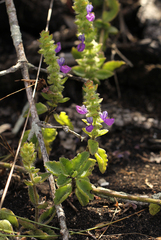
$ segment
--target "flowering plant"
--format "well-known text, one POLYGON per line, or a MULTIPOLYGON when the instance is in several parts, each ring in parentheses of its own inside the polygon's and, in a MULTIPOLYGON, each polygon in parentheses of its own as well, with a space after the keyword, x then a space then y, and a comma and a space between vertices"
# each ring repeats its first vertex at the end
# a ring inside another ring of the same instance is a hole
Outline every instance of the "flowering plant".
MULTIPOLYGON (((100 81, 108 78, 114 75, 114 70, 115 70, 125 63, 122 61, 112 61, 104 63, 106 59, 101 51, 102 44, 96 42, 97 35, 97 31, 94 27, 95 14, 92 12, 93 8, 92 4, 91 4, 86 0, 75 0, 73 7, 76 13, 76 19, 75 23, 77 24, 78 28, 78 38, 81 42, 77 47, 77 49, 73 47, 72 49, 72 53, 76 60, 79 65, 72 67, 72 71, 77 75, 86 79, 92 80, 95 84, 100 82, 100 81)), ((117 0, 114 0, 115 4, 111 4, 110 7, 115 7, 113 11, 112 10, 113 15, 112 16, 116 15, 118 11, 118 6, 116 9, 115 5, 119 6, 117 0)), ((98 23, 101 20, 98 20, 97 24, 101 30, 101 26, 98 23)), ((106 20, 104 17, 102 21, 106 20)), ((113 19, 111 17, 109 20, 113 19)), ((110 29, 108 28, 108 29, 110 33, 110 29)), ((112 33, 112 28, 111 31, 112 33)), ((107 38, 107 33, 106 36, 107 38)))
MULTIPOLYGON (((101 44, 96 43, 96 32, 94 28, 93 23, 95 16, 92 5, 86 0, 75 0, 73 9, 74 8, 77 15, 76 23, 78 26, 78 38, 80 42, 77 47, 77 49, 73 49, 74 53, 77 51, 80 54, 81 58, 76 60, 79 65, 72 68, 73 72, 82 71, 80 75, 88 79, 85 83, 83 88, 84 92, 84 101, 82 106, 76 106, 76 111, 81 114, 87 116, 81 120, 87 125, 83 130, 89 137, 86 151, 79 153, 76 157, 71 160, 64 158, 60 158, 59 162, 54 161, 45 163, 45 166, 49 172, 55 176, 57 180, 58 189, 56 190, 54 202, 58 204, 65 200, 74 191, 82 205, 87 204, 90 199, 93 199, 93 195, 89 193, 92 189, 89 177, 96 162, 97 162, 101 172, 104 173, 106 169, 108 160, 107 155, 104 149, 100 148, 96 138, 107 133, 108 129, 104 128, 102 129, 104 122, 106 126, 110 126, 114 123, 114 119, 109 118, 106 110, 102 112, 100 104, 102 100, 97 92, 97 89, 99 81, 98 79, 103 79, 113 75, 113 72, 106 69, 100 69, 105 60, 102 52, 100 52, 101 44)), ((49 86, 42 91, 42 95, 47 101, 50 108, 45 108, 45 106, 41 104, 41 113, 47 111, 51 113, 58 103, 62 103, 68 100, 67 98, 63 98, 62 92, 64 87, 62 86, 68 78, 61 78, 59 72, 61 71, 65 74, 71 70, 70 66, 64 65, 66 59, 57 57, 56 55, 61 49, 61 43, 59 42, 55 44, 48 32, 42 31, 40 40, 40 51, 44 56, 45 61, 48 65, 48 84, 49 86)), ((73 127, 66 113, 62 112, 59 114, 54 114, 56 121, 61 124, 64 130, 68 127, 67 131, 72 131, 77 137, 77 134, 73 132, 73 127)), ((44 138, 48 143, 46 136, 44 133, 44 138)), ((53 136, 56 137, 56 131, 53 136)), ((118 64, 122 65, 123 61, 118 64)), ((49 120, 48 116, 45 121, 49 120)), ((114 70, 116 66, 113 65, 114 70)))

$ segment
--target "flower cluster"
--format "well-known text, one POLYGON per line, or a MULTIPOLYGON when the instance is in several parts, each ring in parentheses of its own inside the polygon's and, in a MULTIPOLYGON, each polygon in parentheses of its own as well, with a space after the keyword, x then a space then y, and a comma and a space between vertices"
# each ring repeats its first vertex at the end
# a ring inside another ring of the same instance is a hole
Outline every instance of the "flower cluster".
MULTIPOLYGON (((94 21, 95 18, 95 14, 91 11, 93 10, 93 6, 90 4, 88 4, 86 8, 87 14, 86 16, 87 20, 91 22, 94 21)), ((85 45, 84 40, 85 42, 85 38, 84 34, 80 35, 79 34, 78 39, 82 42, 77 46, 77 50, 80 52, 81 52, 85 49, 85 45)))
POLYGON ((80 35, 79 35, 78 39, 82 42, 77 46, 77 50, 80 52, 82 52, 85 48, 85 42, 84 44, 85 39, 84 34, 80 35))
MULTIPOLYGON (((64 65, 65 60, 62 56, 61 58, 57 60, 58 65, 59 63, 60 71, 61 71, 66 74, 67 73, 72 69, 68 66, 66 65, 64 65)), ((57 49, 56 47, 55 51, 57 54, 61 49, 61 44, 59 41, 57 44, 57 49)))
POLYGON ((61 58, 57 60, 57 64, 58 63, 60 67, 60 71, 61 71, 66 74, 67 73, 72 69, 68 66, 66 65, 64 65, 65 60, 62 56, 61 58))
MULTIPOLYGON (((100 117, 104 122, 105 123, 109 126, 111 126, 114 122, 114 118, 108 118, 108 112, 106 111, 102 111, 104 112, 100 114, 100 117)), ((89 132, 91 132, 93 130, 94 126, 92 125, 93 121, 93 117, 87 117, 87 123, 90 124, 86 127, 86 131, 89 132)), ((85 105, 79 106, 77 104, 76 108, 77 112, 81 114, 87 114, 88 112, 87 107, 86 109, 85 105)))
POLYGON ((95 14, 91 11, 93 10, 93 6, 90 4, 88 4, 86 8, 87 14, 86 16, 87 20, 91 22, 94 21, 95 17, 95 14))

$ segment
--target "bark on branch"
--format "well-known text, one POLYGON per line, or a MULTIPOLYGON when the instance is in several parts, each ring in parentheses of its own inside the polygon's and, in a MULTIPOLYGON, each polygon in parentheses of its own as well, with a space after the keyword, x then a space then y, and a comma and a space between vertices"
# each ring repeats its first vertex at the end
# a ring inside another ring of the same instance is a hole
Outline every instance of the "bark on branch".
MULTIPOLYGON (((23 44, 22 41, 21 34, 17 18, 16 11, 13 1, 14 0, 7 0, 5 1, 9 20, 11 34, 16 51, 17 55, 18 61, 21 65, 22 78, 25 79, 30 79, 29 77, 28 64, 24 50, 23 44)), ((44 142, 41 129, 36 123, 39 122, 39 118, 36 109, 33 97, 32 96, 32 89, 28 87, 29 83, 28 82, 24 82, 26 89, 26 90, 28 101, 30 105, 30 109, 32 118, 32 122, 34 126, 36 136, 38 139, 41 151, 44 164, 48 161, 49 161, 49 159, 44 142)), ((61 206, 62 205, 55 205, 61 228, 61 233, 63 236, 63 240, 67 240, 69 236, 68 231, 66 225, 64 212, 61 206)), ((55 183, 52 174, 49 178, 49 180, 50 186, 53 199, 54 199, 55 195, 55 183)))

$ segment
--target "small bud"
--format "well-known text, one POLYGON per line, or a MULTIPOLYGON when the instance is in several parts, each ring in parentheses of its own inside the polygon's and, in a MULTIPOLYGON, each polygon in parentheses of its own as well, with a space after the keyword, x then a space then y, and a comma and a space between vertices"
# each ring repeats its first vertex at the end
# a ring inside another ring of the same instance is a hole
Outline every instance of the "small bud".
POLYGON ((61 43, 59 41, 57 44, 57 48, 55 50, 56 53, 60 52, 61 48, 61 43))
POLYGON ((64 64, 65 60, 62 56, 60 59, 57 59, 57 63, 58 63, 60 67, 64 64))
POLYGON ((84 34, 80 35, 79 34, 78 38, 80 41, 84 42, 85 40, 84 34))
POLYGON ((92 12, 93 8, 94 7, 90 4, 88 4, 86 8, 87 12, 87 14, 91 12, 92 12))
POLYGON ((87 117, 87 122, 91 124, 93 123, 93 117, 87 117))

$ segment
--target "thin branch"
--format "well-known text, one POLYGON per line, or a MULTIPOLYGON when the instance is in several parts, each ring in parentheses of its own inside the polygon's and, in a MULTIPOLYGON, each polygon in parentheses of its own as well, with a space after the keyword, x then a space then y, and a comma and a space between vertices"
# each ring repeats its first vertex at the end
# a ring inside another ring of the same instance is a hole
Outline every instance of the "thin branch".
MULTIPOLYGON (((39 68, 39 67, 37 67, 30 63, 28 63, 29 70, 30 68, 37 71, 39 68)), ((46 73, 47 74, 48 73, 47 69, 41 68, 40 69, 40 71, 46 73)))
MULTIPOLYGON (((70 73, 65 74, 61 72, 60 74, 62 77, 66 77, 66 76, 71 79, 76 80, 76 81, 85 83, 87 80, 87 79, 77 76, 75 76, 70 73)), ((39 67, 37 67, 30 63, 28 63, 28 67, 32 69, 37 71, 39 68, 39 67)), ((40 71, 46 73, 47 74, 48 73, 47 69, 41 68, 40 69, 40 71)))
MULTIPOLYGON (((7 168, 11 169, 13 164, 8 163, 4 162, 1 162, 0 160, 0 167, 3 168, 7 168)), ((15 171, 16 170, 23 173, 27 173, 27 172, 24 167, 23 167, 16 165, 14 167, 15 171)))
POLYGON ((92 185, 92 191, 93 193, 99 195, 97 196, 108 197, 106 196, 111 197, 113 197, 130 200, 133 201, 149 203, 153 203, 156 204, 161 205, 161 199, 157 199, 151 198, 140 196, 131 195, 123 192, 119 192, 108 189, 103 188, 101 187, 97 187, 97 188, 92 185))
POLYGON ((6 70, 0 71, 0 76, 2 76, 6 75, 10 73, 16 72, 17 70, 21 68, 21 63, 19 60, 16 64, 16 65, 13 66, 6 70))
MULTIPOLYGON (((6 0, 5 2, 9 19, 10 27, 11 34, 16 51, 18 60, 21 62, 21 70, 23 78, 24 79, 29 79, 29 75, 27 61, 25 54, 21 36, 20 29, 18 23, 15 6, 14 5, 13 0, 6 0)), ((32 118, 32 124, 34 127, 35 132, 36 136, 38 139, 41 151, 44 164, 49 161, 49 159, 44 142, 41 129, 35 122, 39 122, 39 118, 37 113, 32 94, 32 89, 28 88, 29 84, 28 82, 24 82, 26 89, 27 97, 30 105, 30 109, 32 118)), ((66 225, 64 212, 61 206, 62 205, 55 205, 61 228, 61 233, 63 237, 63 240, 68 240, 69 236, 69 234, 66 225)), ((2 206, 5 196, 6 193, 8 189, 15 163, 20 149, 21 141, 20 141, 16 154, 12 168, 6 185, 5 190, 2 197, 0 207, 2 206)), ((54 179, 52 175, 50 175, 49 180, 51 191, 52 197, 54 200, 55 194, 55 184, 54 179)), ((51 11, 53 1, 51 1, 51 3, 48 16, 51 15, 51 11)), ((22 141, 22 137, 21 135, 21 139, 22 141)))

